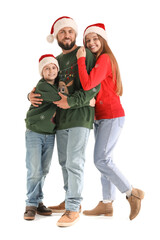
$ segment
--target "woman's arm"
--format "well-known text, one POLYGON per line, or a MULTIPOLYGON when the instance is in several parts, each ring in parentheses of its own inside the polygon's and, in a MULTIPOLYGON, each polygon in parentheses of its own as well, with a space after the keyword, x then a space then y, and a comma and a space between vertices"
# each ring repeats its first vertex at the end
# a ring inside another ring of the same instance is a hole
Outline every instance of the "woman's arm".
POLYGON ((82 49, 80 48, 77 53, 77 55, 78 61, 77 59, 79 75, 82 86, 84 90, 89 90, 93 88, 99 84, 108 76, 112 76, 112 70, 111 63, 109 55, 105 54, 102 54, 98 59, 94 67, 88 75, 86 67, 86 61, 84 50, 85 52, 85 50, 82 46, 82 49))

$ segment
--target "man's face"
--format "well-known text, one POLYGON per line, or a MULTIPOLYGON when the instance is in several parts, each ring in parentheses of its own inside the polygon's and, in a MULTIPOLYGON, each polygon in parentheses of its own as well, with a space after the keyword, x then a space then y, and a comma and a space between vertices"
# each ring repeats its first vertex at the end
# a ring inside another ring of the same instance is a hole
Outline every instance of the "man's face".
POLYGON ((65 50, 69 50, 72 49, 75 44, 76 36, 76 34, 74 30, 70 27, 65 27, 63 28, 58 32, 57 37, 58 44, 61 48, 65 50))

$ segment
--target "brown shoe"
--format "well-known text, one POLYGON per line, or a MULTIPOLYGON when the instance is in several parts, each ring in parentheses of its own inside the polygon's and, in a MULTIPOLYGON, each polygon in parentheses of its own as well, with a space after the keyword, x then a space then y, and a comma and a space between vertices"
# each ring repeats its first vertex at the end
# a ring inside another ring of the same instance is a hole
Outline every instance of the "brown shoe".
POLYGON ((24 219, 27 220, 34 220, 35 218, 36 213, 37 211, 37 207, 33 206, 26 206, 26 209, 24 215, 24 219))
POLYGON ((76 223, 79 219, 80 218, 79 216, 79 212, 77 212, 66 210, 66 211, 58 221, 57 224, 57 226, 62 227, 67 227, 71 226, 76 223))
POLYGON ((61 202, 59 205, 55 206, 49 206, 48 208, 52 210, 52 213, 64 213, 65 211, 65 201, 61 202))
MULTIPOLYGON (((65 206, 65 201, 61 202, 60 204, 56 206, 50 206, 47 208, 51 209, 53 213, 64 213, 66 211, 65 206)), ((81 212, 81 204, 80 207, 79 212, 81 212)))
POLYGON ((48 208, 45 207, 47 206, 44 206, 42 202, 40 203, 39 204, 37 210, 37 214, 41 215, 48 216, 52 214, 52 210, 48 208))
POLYGON ((113 211, 112 202, 110 203, 103 203, 101 200, 96 207, 94 209, 90 210, 83 211, 83 214, 89 216, 97 216, 102 215, 109 216, 113 216, 113 211))
POLYGON ((131 194, 131 196, 130 197, 126 197, 126 198, 128 201, 130 205, 131 209, 130 216, 129 215, 130 220, 133 220, 138 214, 140 210, 141 206, 141 201, 144 197, 144 192, 138 189, 133 188, 131 194))

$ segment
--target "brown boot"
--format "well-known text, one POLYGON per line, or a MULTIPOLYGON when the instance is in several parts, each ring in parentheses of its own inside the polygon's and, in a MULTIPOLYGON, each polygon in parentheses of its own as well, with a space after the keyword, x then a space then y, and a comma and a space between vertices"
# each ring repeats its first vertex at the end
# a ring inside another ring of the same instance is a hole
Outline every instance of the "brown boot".
MULTIPOLYGON (((49 206, 48 208, 52 210, 53 213, 64 213, 65 211, 65 201, 63 201, 63 202, 56 206, 49 206)), ((79 211, 80 213, 81 211, 81 205, 79 211)))
POLYGON ((48 216, 52 214, 52 210, 48 208, 45 207, 47 206, 44 206, 42 202, 40 203, 39 204, 37 210, 37 214, 41 215, 48 216))
POLYGON ((130 197, 126 197, 126 198, 128 201, 130 205, 131 209, 130 216, 129 215, 130 220, 133 220, 138 214, 140 210, 141 206, 141 201, 144 197, 144 192, 138 189, 133 188, 131 194, 131 196, 130 197))
POLYGON ((58 221, 57 224, 57 226, 62 227, 67 227, 71 226, 76 223, 79 219, 79 212, 77 212, 66 210, 66 211, 58 221))
POLYGON ((35 218, 36 213, 37 211, 37 207, 33 206, 26 206, 26 209, 24 215, 24 219, 27 220, 34 220, 35 218))
POLYGON ((110 203, 103 203, 101 200, 96 207, 94 209, 90 210, 83 211, 83 213, 84 215, 93 216, 105 215, 106 216, 113 216, 113 211, 112 202, 110 203))
POLYGON ((65 211, 65 201, 63 201, 63 202, 56 206, 49 206, 48 208, 52 210, 53 213, 64 213, 65 211))

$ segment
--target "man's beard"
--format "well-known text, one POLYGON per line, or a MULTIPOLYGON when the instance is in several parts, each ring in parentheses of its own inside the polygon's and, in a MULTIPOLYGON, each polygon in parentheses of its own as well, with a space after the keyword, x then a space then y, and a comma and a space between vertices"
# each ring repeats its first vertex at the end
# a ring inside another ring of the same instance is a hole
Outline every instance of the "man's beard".
POLYGON ((62 42, 58 41, 58 45, 64 50, 68 50, 72 49, 75 44, 75 41, 71 42, 71 44, 65 44, 65 46, 62 42))

